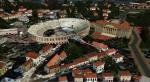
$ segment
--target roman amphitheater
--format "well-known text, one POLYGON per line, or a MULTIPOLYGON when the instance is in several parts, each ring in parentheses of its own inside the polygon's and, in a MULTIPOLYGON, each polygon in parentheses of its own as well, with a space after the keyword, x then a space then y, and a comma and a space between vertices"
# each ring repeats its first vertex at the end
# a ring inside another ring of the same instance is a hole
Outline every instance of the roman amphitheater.
POLYGON ((49 21, 44 22, 36 24, 37 25, 32 25, 28 30, 29 34, 31 35, 32 39, 40 43, 58 44, 60 44, 68 42, 68 38, 69 39, 77 35, 77 36, 84 37, 89 34, 90 29, 90 25, 89 21, 81 19, 73 18, 61 18, 61 19, 49 21))

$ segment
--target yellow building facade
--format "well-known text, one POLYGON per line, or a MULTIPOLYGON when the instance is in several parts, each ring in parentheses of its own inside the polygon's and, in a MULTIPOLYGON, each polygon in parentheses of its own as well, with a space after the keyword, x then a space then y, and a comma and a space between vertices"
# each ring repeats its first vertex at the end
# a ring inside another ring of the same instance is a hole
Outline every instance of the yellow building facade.
POLYGON ((109 36, 112 37, 116 37, 120 38, 125 37, 126 38, 130 38, 132 32, 132 28, 129 23, 125 21, 124 22, 116 21, 118 20, 110 21, 103 20, 100 20, 96 21, 96 23, 95 32, 99 32, 103 35, 109 36))

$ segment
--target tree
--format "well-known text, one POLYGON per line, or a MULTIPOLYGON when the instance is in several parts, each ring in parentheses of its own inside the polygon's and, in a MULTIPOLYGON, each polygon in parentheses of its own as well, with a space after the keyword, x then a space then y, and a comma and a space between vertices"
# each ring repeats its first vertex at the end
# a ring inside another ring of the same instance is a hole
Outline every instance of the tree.
POLYGON ((19 7, 23 4, 18 0, 15 1, 16 5, 15 7, 14 5, 14 10, 17 11, 18 11, 19 7))
POLYGON ((36 9, 33 9, 32 12, 32 16, 31 20, 36 23, 38 22, 38 14, 36 9))
POLYGON ((68 0, 64 0, 64 4, 67 4, 68 2, 68 0))
POLYGON ((149 27, 150 26, 149 22, 150 24, 149 14, 150 16, 150 8, 149 10, 145 10, 147 11, 131 16, 133 15, 127 15, 127 21, 134 23, 134 25, 139 26, 145 27, 149 27))
POLYGON ((115 7, 117 6, 115 4, 111 4, 110 11, 112 12, 109 14, 109 18, 114 18, 119 16, 119 7, 115 7))
POLYGON ((104 4, 100 2, 99 1, 98 8, 99 8, 98 13, 99 18, 102 20, 104 19, 103 15, 103 11, 102 11, 104 8, 104 4))
POLYGON ((0 28, 7 29, 5 28, 9 28, 9 26, 8 22, 3 19, 0 17, 0 28))
POLYGON ((148 27, 143 27, 141 31, 141 34, 140 34, 143 41, 146 42, 148 39, 149 35, 149 31, 148 27))
POLYGON ((92 3, 92 0, 87 0, 85 4, 86 7, 89 8, 91 3, 92 3))
POLYGON ((81 47, 80 47, 75 44, 71 42, 69 44, 65 45, 64 50, 70 54, 65 60, 66 62, 70 62, 84 54, 82 54, 82 50, 81 47))
POLYGON ((149 48, 150 50, 149 42, 150 44, 150 37, 149 28, 147 27, 143 27, 141 31, 140 35, 142 39, 142 43, 144 48, 149 48))
POLYGON ((68 17, 72 17, 71 18, 75 17, 75 10, 76 10, 75 6, 68 6, 67 5, 66 10, 68 17))
POLYGON ((131 16, 133 15, 128 15, 127 18, 128 21, 134 23, 135 26, 139 26, 143 27, 141 31, 140 35, 142 39, 142 46, 143 48, 147 48, 150 49, 149 42, 150 44, 150 39, 149 28, 148 28, 150 25, 150 21, 149 17, 150 13, 150 9, 148 10, 146 10, 146 11, 136 15, 131 16))
POLYGON ((69 7, 67 7, 66 10, 68 17, 72 16, 71 15, 71 11, 69 7))
POLYGON ((3 8, 5 12, 11 13, 12 9, 13 11, 13 6, 11 4, 8 0, 5 0, 4 3, 5 4, 3 8))
POLYGON ((48 0, 48 5, 49 9, 57 9, 58 7, 58 1, 56 0, 48 0))
POLYGON ((127 17, 127 21, 130 21, 128 22, 134 23, 135 26, 139 26, 143 27, 141 31, 141 34, 140 35, 142 39, 142 47, 145 48, 149 48, 150 50, 149 42, 150 44, 150 36, 148 27, 150 26, 150 21, 149 17, 150 13, 150 9, 148 10, 147 10, 144 12, 134 15, 128 15, 127 17))
POLYGON ((112 58, 113 57, 106 57, 105 60, 105 67, 104 65, 105 70, 110 71, 114 73, 114 75, 117 75, 119 70, 119 67, 118 66, 112 58))

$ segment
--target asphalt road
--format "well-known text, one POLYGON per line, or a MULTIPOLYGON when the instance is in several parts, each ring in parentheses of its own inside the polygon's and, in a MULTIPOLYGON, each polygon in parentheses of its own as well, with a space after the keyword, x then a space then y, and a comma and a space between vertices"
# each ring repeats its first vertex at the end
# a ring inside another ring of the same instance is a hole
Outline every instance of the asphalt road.
POLYGON ((131 39, 131 42, 129 46, 130 46, 132 54, 134 58, 135 62, 137 65, 141 74, 146 76, 149 77, 150 77, 150 70, 147 64, 145 63, 148 63, 144 61, 144 56, 142 52, 141 54, 141 52, 138 48, 140 43, 140 39, 136 33, 134 32, 136 31, 133 31, 131 39))

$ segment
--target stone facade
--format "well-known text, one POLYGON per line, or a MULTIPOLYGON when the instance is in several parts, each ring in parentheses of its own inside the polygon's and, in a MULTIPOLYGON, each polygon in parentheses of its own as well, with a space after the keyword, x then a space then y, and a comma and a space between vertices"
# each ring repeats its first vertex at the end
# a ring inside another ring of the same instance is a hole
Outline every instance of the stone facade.
POLYGON ((122 38, 120 37, 130 38, 130 36, 132 32, 132 28, 129 23, 125 21, 125 22, 116 21, 115 19, 115 23, 113 20, 113 22, 102 20, 101 20, 96 22, 97 26, 95 28, 95 32, 99 32, 103 35, 110 36, 111 37, 115 37, 122 38))

